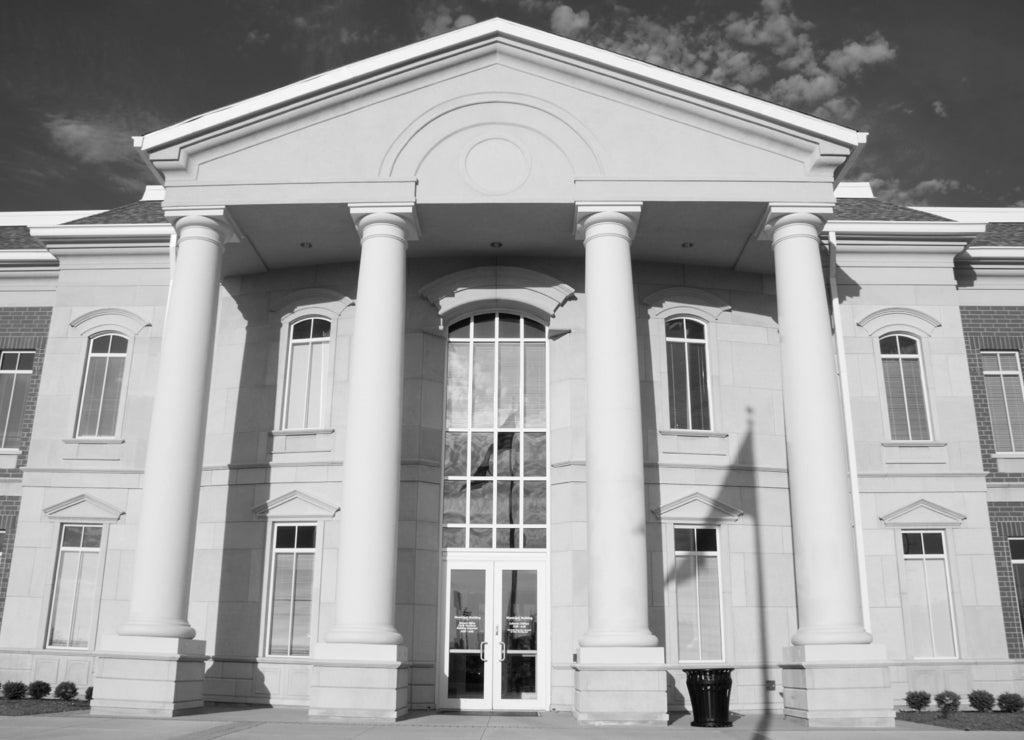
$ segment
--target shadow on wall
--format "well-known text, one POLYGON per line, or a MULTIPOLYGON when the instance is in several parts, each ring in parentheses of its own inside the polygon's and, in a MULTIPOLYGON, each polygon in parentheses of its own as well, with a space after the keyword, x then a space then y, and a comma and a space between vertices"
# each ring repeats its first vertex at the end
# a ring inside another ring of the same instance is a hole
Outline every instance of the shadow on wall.
POLYGON ((224 510, 216 514, 225 525, 219 567, 220 576, 214 624, 207 623, 207 632, 215 635, 211 664, 206 671, 205 694, 207 701, 236 701, 250 703, 269 703, 270 693, 257 661, 261 654, 260 629, 264 555, 267 538, 267 521, 254 519, 253 508, 269 501, 267 436, 274 427, 274 385, 268 385, 267 378, 276 378, 278 358, 278 327, 273 325, 267 303, 269 293, 262 291, 243 291, 241 282, 225 282, 225 289, 235 302, 245 324, 245 338, 239 370, 239 387, 233 416, 232 443, 228 466, 229 483, 224 498, 224 510))

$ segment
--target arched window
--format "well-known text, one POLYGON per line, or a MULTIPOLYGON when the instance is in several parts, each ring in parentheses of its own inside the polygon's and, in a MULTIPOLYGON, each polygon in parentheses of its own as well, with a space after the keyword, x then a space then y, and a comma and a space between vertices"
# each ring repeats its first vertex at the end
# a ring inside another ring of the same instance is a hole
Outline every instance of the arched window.
POLYGON ((667 319, 665 323, 669 389, 669 416, 671 429, 696 430, 711 430, 710 393, 709 391, 707 339, 706 324, 688 316, 667 319))
POLYGON ((442 523, 442 546, 448 548, 546 548, 547 502, 547 327, 529 318, 506 313, 483 313, 452 323, 449 333, 446 391, 444 477, 442 523))
POLYGON ((282 422, 282 428, 286 430, 301 429, 319 429, 326 425, 326 386, 329 376, 329 355, 332 324, 327 318, 310 317, 295 321, 290 327, 282 422))
POLYGON ((879 344, 891 437, 895 441, 919 441, 931 439, 927 402, 923 377, 922 358, 919 341, 908 334, 894 333, 881 337, 879 344))
POLYGON ((112 437, 116 435, 128 350, 128 340, 125 336, 114 333, 101 333, 90 338, 81 391, 75 437, 81 438, 112 437))

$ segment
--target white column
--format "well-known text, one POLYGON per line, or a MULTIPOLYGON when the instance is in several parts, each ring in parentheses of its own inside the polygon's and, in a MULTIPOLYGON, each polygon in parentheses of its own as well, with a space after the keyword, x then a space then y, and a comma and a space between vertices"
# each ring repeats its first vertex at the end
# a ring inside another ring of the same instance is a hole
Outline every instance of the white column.
POLYGON ((639 203, 587 214, 581 206, 586 275, 587 471, 589 626, 579 645, 589 647, 656 647, 658 639, 649 631, 645 494, 636 311, 630 254, 630 247, 640 213, 639 203))
POLYGON ((175 224, 178 235, 174 283, 168 302, 148 443, 128 622, 118 629, 120 635, 190 639, 196 635, 187 618, 197 511, 221 273, 221 255, 230 230, 222 220, 204 216, 185 216, 175 224))
POLYGON ((400 483, 407 242, 418 237, 411 205, 382 207, 351 207, 362 244, 349 375, 349 400, 340 522, 335 625, 326 638, 327 642, 363 645, 400 645, 404 640, 395 626, 395 590, 397 559, 397 526, 400 483))
POLYGON ((842 410, 824 282, 819 235, 822 222, 811 213, 794 213, 779 218, 772 231, 783 378, 784 407, 799 629, 792 638, 793 645, 830 645, 870 643, 871 637, 863 627, 853 515, 850 498, 842 410))

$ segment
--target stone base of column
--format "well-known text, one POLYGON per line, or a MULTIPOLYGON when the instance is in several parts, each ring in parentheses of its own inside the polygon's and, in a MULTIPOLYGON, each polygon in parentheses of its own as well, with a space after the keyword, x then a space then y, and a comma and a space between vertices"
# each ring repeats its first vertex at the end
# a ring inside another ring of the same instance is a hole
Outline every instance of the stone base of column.
POLYGON ((102 637, 96 656, 90 714, 100 716, 172 717, 203 708, 206 641, 174 638, 123 636, 102 637))
POLYGON ((782 662, 784 715, 813 728, 894 728, 895 715, 888 662, 884 645, 864 645, 809 645, 784 648, 782 662))
POLYGON ((574 666, 574 717, 583 725, 639 725, 666 726, 668 721, 667 700, 667 673, 663 647, 579 647, 574 666))
POLYGON ((406 647, 395 645, 372 645, 321 643, 314 646, 310 683, 309 715, 311 719, 332 721, 375 722, 393 722, 409 711, 409 672, 406 647))

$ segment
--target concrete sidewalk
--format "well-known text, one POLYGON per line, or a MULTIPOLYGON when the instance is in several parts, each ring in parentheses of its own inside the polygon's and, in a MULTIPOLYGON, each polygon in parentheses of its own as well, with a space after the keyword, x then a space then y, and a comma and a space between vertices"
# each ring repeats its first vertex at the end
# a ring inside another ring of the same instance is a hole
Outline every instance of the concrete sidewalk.
MULTIPOLYGON (((777 716, 743 716, 736 719, 733 729, 691 728, 689 716, 673 717, 673 723, 664 728, 600 728, 579 726, 569 713, 545 713, 539 716, 512 716, 418 713, 391 725, 365 725, 309 721, 305 708, 234 708, 217 705, 196 714, 170 719, 94 718, 84 711, 45 715, 0 718, 0 740, 216 740, 220 738, 263 740, 383 740, 391 738, 414 740, 534 740, 550 738, 557 740, 582 740, 679 737, 689 740, 808 740, 819 737, 828 740, 935 740, 949 737, 951 730, 939 730, 919 724, 900 722, 892 730, 809 730, 777 716)), ((973 740, 1006 740, 1011 735, 999 732, 972 732, 973 740)))

